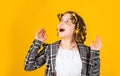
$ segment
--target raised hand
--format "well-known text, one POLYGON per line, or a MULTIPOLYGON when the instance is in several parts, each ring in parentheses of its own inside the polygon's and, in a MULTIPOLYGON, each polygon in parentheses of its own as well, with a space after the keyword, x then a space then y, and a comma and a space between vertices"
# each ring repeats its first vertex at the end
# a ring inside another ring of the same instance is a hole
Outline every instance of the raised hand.
POLYGON ((42 28, 40 29, 36 32, 35 39, 40 40, 42 42, 43 42, 47 39, 46 38, 45 30, 42 28))
POLYGON ((91 41, 90 46, 91 50, 100 50, 100 49, 102 45, 102 41, 100 37, 101 36, 97 36, 95 44, 93 40, 91 41))

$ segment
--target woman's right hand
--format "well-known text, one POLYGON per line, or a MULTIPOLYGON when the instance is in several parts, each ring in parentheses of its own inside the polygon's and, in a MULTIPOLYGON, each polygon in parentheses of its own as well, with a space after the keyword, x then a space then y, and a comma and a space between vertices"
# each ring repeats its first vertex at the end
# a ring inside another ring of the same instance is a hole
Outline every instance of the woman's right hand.
POLYGON ((45 30, 42 28, 40 29, 36 32, 35 39, 39 40, 39 41, 43 42, 47 39, 46 38, 45 30))

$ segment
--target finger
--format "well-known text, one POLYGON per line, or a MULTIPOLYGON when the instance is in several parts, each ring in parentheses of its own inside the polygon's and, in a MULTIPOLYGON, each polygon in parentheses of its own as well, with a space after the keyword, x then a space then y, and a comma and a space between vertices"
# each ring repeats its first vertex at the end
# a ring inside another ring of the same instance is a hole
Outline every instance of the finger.
POLYGON ((36 33, 36 35, 40 34, 43 30, 43 28, 40 28, 36 33))
POLYGON ((41 39, 42 37, 42 31, 40 31, 36 33, 36 38, 37 38, 41 39), (40 32, 40 33, 39 34, 39 32, 40 32))
POLYGON ((96 43, 96 47, 98 47, 100 49, 102 45, 102 42, 100 36, 97 36, 96 43))
POLYGON ((45 31, 44 30, 41 34, 41 36, 43 39, 45 35, 45 31))
POLYGON ((44 38, 46 41, 47 36, 45 33, 44 38))
POLYGON ((44 29, 42 28, 41 28, 37 31, 40 32, 44 29))
POLYGON ((44 38, 44 36, 45 32, 43 31, 39 36, 40 39, 44 38))
POLYGON ((38 29, 38 34, 42 33, 44 30, 42 27, 39 31, 38 29))
POLYGON ((39 31, 37 35, 40 36, 42 36, 45 31, 44 29, 43 29, 39 31))
POLYGON ((100 36, 97 36, 96 43, 97 44, 101 44, 102 42, 100 36))
POLYGON ((45 33, 42 39, 41 37, 41 41, 44 42, 45 41, 47 37, 46 38, 46 34, 45 33))

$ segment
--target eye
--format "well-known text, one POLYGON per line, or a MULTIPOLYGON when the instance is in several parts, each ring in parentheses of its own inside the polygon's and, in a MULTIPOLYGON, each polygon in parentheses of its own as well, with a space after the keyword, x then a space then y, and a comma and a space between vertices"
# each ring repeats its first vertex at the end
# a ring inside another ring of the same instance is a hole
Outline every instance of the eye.
POLYGON ((65 21, 66 23, 67 24, 71 22, 68 20, 65 21))

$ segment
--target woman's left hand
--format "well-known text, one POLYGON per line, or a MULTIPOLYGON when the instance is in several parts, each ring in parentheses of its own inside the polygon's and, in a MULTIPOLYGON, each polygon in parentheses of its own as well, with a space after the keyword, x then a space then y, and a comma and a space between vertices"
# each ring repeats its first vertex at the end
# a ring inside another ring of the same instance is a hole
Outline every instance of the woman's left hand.
POLYGON ((90 46, 91 50, 100 50, 100 49, 102 45, 102 41, 100 37, 101 36, 97 36, 95 44, 93 40, 91 41, 90 46))

